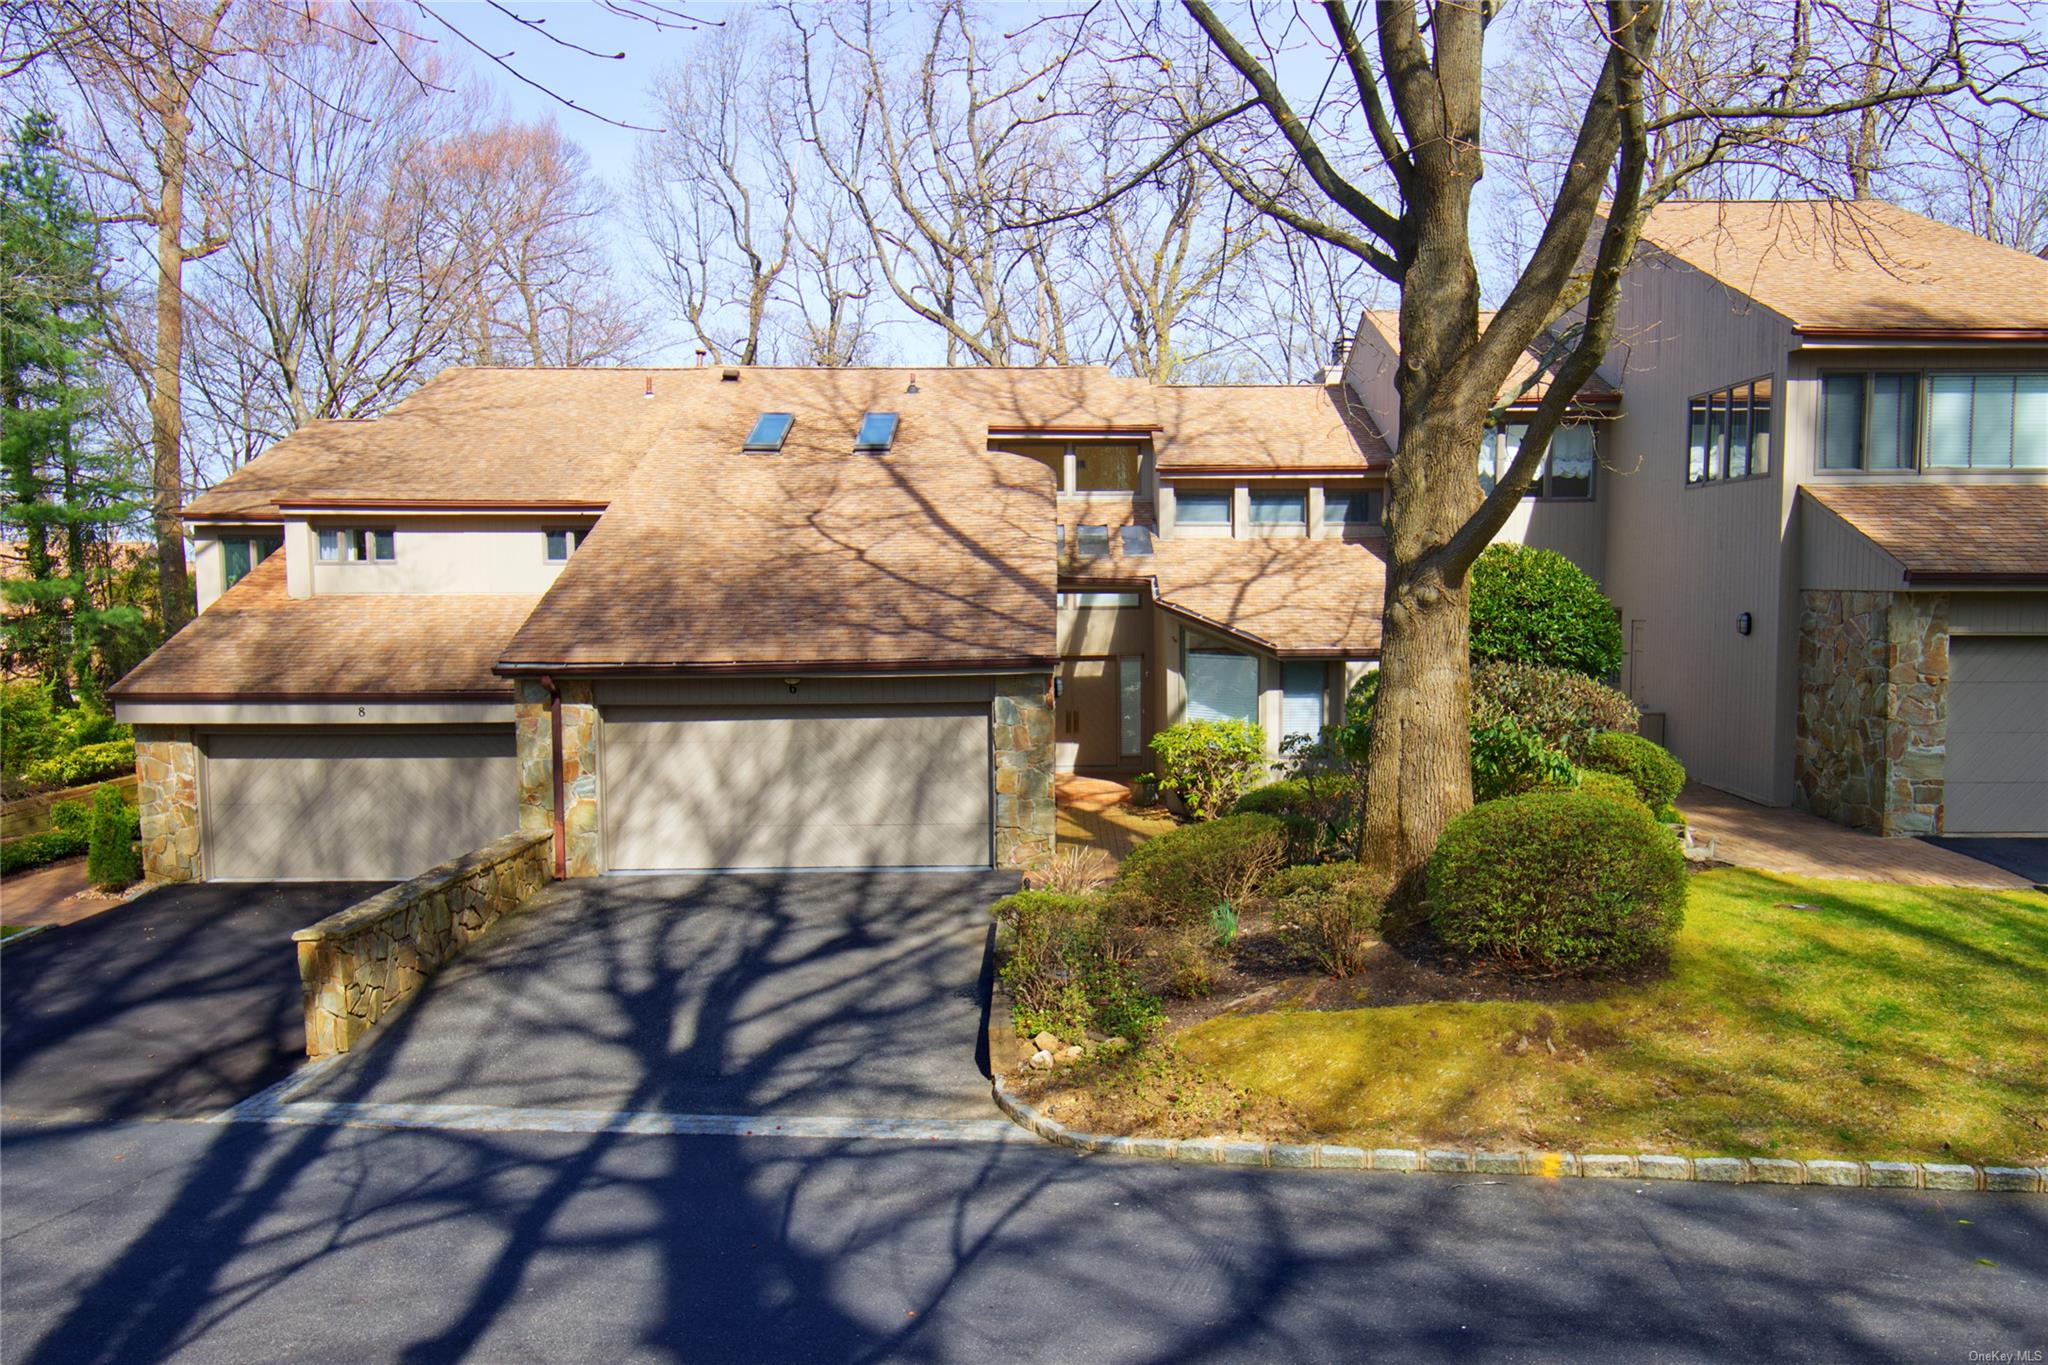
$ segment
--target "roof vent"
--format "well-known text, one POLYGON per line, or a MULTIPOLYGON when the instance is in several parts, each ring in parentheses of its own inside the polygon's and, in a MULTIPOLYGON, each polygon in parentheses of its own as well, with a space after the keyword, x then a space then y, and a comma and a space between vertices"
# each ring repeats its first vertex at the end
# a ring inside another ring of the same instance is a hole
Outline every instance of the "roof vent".
POLYGON ((721 382, 738 382, 741 375, 740 369, 736 367, 725 367, 721 373, 721 382))
POLYGON ((855 447, 856 452, 886 453, 891 447, 898 423, 898 414, 891 412, 880 412, 870 411, 864 414, 856 436, 855 447))
POLYGON ((766 412, 759 415, 744 444, 743 450, 748 452, 769 453, 779 452, 793 424, 793 414, 778 412, 766 412))

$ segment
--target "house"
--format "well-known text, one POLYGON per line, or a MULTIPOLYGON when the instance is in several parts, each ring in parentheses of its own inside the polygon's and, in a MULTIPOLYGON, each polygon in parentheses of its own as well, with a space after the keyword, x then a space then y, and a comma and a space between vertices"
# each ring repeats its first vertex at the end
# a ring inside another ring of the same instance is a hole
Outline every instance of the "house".
MULTIPOLYGON (((1055 772, 1142 772, 1153 733, 1187 716, 1258 719, 1270 746, 1321 727, 1378 653, 1385 470, 1399 442, 1392 319, 1372 314, 1324 382, 1289 386, 1160 386, 1094 368, 937 370, 745 368, 446 371, 377 420, 311 424, 187 506, 201 614, 114 689, 120 719, 136 724, 147 873, 156 878, 401 878, 516 828, 551 829, 565 875, 660 869, 1025 866, 1051 848, 1055 772)), ((1629 654, 1619 681, 1700 781, 1887 833, 2048 830, 2048 264, 1883 205, 1725 204, 1660 207, 1626 281, 1615 350, 1587 387, 1503 538, 1560 549, 1601 580, 1623 615, 1629 654)), ((1477 458, 1482 485, 1513 458, 1533 357, 1477 458)))
POLYGON ((1095 368, 947 370, 658 369, 446 371, 377 420, 313 423, 187 506, 201 613, 114 689, 119 717, 136 725, 147 873, 161 879, 402 878, 514 829, 554 829, 565 874, 649 869, 1021 866, 1051 849, 1055 769, 1143 770, 1150 734, 1186 714, 1260 718, 1271 738, 1317 730, 1376 651, 1384 575, 1376 525, 1386 454, 1343 385, 1160 387, 1095 368))
MULTIPOLYGON (((1646 730, 1674 750, 1697 780, 1769 805, 1798 805, 1839 822, 1888 834, 2048 833, 2048 262, 1882 203, 1718 202, 1665 204, 1652 214, 1623 288, 1614 349, 1583 398, 1588 415, 1503 536, 1566 553, 1599 580, 1622 614, 1628 653, 1620 682, 1646 713, 1646 730)), ((1389 322, 1369 318, 1347 372, 1377 428, 1398 446, 1389 322)), ((1479 459, 1482 482, 1515 445, 1514 412, 1479 459)))

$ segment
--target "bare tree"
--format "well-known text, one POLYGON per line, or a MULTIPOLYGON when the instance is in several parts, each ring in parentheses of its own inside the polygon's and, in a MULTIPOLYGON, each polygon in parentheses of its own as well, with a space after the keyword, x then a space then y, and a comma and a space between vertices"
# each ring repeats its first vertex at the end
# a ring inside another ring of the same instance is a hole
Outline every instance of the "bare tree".
POLYGON ((1737 45, 1767 30, 1782 36, 1744 61, 1716 49, 1666 61, 1663 0, 1608 0, 1585 8, 1594 37, 1561 76, 1577 92, 1568 153, 1554 168, 1540 226, 1499 305, 1483 328, 1473 241, 1474 192, 1486 162, 1487 30, 1493 7, 1463 0, 1379 5, 1372 31, 1360 32, 1346 0, 1327 0, 1320 13, 1331 81, 1343 99, 1302 112, 1284 86, 1279 48, 1264 26, 1287 15, 1256 6, 1242 23, 1228 23, 1203 0, 1183 0, 1186 14, 1250 92, 1262 136, 1249 155, 1227 152, 1223 134, 1205 135, 1201 151, 1240 197, 1287 228, 1356 255, 1400 289, 1400 451, 1390 472, 1381 678, 1372 735, 1366 832, 1368 855, 1405 877, 1421 867, 1446 822, 1470 804, 1467 570, 1522 498, 1571 399, 1610 347, 1620 283, 1649 209, 1723 166, 1768 165, 1789 176, 1810 175, 1808 133, 1864 112, 1949 100, 2004 101, 2036 112, 2043 59, 2026 33, 1943 0, 1938 10, 1885 6, 1856 12, 1810 0, 1747 6, 1754 19, 1725 40, 1737 45), (1514 366, 1532 347, 1546 354, 1553 382, 1532 416, 1518 456, 1490 493, 1480 490, 1471 458, 1514 366), (1888 53, 1881 79, 1871 83, 1873 49, 1888 53))

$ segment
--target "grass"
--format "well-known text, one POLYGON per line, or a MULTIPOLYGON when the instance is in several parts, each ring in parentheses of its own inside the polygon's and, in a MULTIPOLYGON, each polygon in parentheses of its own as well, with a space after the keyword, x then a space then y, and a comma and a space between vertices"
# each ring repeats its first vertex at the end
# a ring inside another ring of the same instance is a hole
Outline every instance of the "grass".
POLYGON ((26 931, 31 926, 21 925, 8 925, 0 924, 0 942, 15 935, 26 931))
POLYGON ((2048 1153, 2048 899, 2036 893, 1822 881, 1728 869, 1695 877, 1671 978, 1579 1004, 1438 1004, 1218 1017, 1179 1036, 1184 1052, 1227 1083, 1280 1102, 1321 1138, 1368 1145, 1452 1145, 1804 1157, 1830 1156, 2040 1164, 2048 1153))

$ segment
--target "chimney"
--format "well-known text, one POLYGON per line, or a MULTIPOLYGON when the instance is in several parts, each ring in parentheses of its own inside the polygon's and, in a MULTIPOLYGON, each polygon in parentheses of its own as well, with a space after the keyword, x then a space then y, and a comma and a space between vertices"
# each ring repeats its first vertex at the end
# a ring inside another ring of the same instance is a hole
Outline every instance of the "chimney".
POLYGON ((1331 362, 1323 371, 1322 379, 1325 384, 1337 384, 1343 382, 1346 367, 1354 342, 1351 336, 1346 335, 1335 338, 1330 343, 1331 362))

